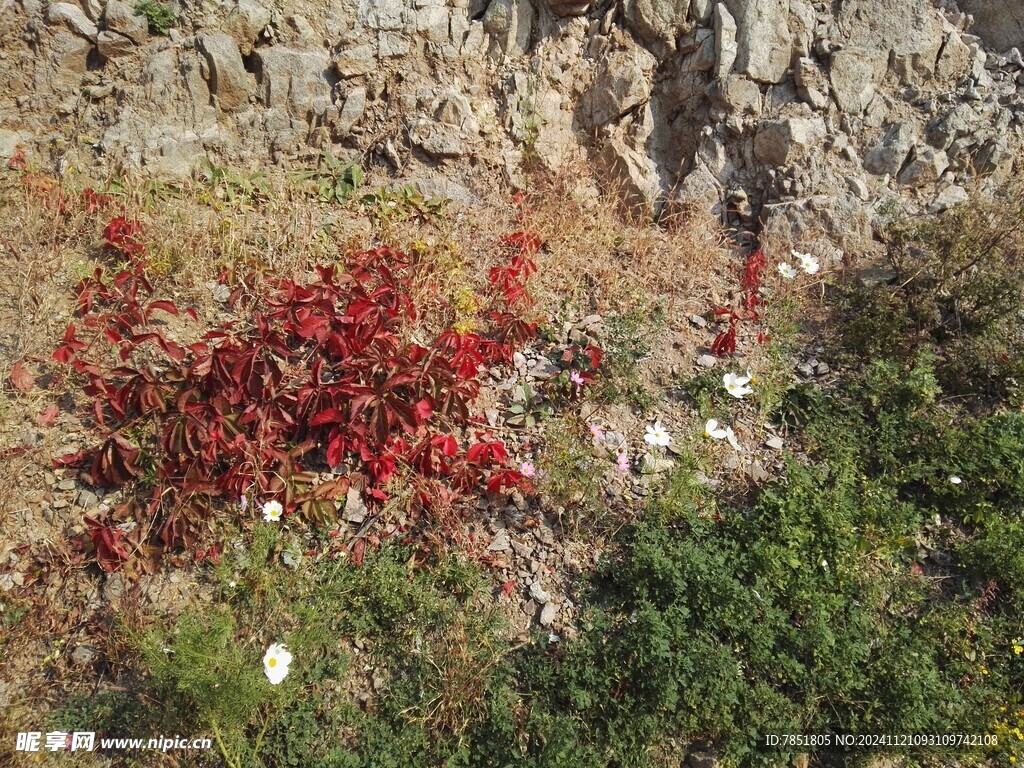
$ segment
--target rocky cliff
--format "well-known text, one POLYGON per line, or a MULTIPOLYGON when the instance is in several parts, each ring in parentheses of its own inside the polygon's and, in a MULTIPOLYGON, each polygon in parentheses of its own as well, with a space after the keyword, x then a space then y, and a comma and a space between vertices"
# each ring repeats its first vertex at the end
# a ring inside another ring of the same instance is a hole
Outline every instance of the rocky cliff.
POLYGON ((876 210, 897 194, 913 209, 939 211, 964 199, 972 179, 999 179, 1009 174, 1024 128, 1024 63, 1017 48, 1024 40, 1016 3, 965 0, 979 22, 947 0, 934 5, 920 0, 623 0, 594 3, 557 0, 186 0, 169 4, 176 17, 164 36, 123 0, 0 0, 0 158, 23 147, 63 169, 73 166, 138 171, 167 179, 191 176, 204 156, 233 167, 302 166, 324 150, 400 177, 442 187, 450 196, 472 195, 473 180, 500 172, 511 184, 521 184, 523 157, 553 169, 581 158, 632 207, 657 211, 696 206, 715 212, 729 225, 764 228, 767 236, 785 240, 827 235, 839 245, 868 242, 876 210))

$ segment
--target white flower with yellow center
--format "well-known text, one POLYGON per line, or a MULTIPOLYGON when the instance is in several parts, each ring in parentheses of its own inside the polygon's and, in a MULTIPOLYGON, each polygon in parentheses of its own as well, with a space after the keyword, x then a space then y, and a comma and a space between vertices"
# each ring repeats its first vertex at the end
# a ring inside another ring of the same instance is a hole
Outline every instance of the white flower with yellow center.
POLYGON ((800 269, 806 273, 812 275, 817 273, 820 269, 820 263, 813 255, 805 253, 799 253, 794 250, 793 254, 795 258, 797 258, 800 269))
POLYGON ((704 437, 715 439, 726 439, 728 432, 724 429, 719 427, 719 423, 714 419, 709 419, 706 423, 704 433, 704 437))
POLYGON ((265 503, 262 508, 263 518, 265 522, 280 522, 282 517, 283 508, 280 502, 272 500, 265 503))
POLYGON ((778 264, 777 268, 782 277, 788 280, 795 278, 798 274, 796 269, 785 261, 778 264))
POLYGON ((731 373, 723 375, 723 384, 729 394, 735 398, 741 399, 754 391, 746 385, 752 380, 752 376, 742 376, 731 373))
POLYGON ((647 425, 644 437, 645 442, 651 445, 665 447, 671 443, 671 437, 661 424, 659 419, 652 425, 647 425))
POLYGON ((289 666, 292 660, 292 656, 283 644, 272 644, 267 650, 263 660, 265 674, 272 685, 276 685, 282 682, 287 675, 289 670, 289 666))

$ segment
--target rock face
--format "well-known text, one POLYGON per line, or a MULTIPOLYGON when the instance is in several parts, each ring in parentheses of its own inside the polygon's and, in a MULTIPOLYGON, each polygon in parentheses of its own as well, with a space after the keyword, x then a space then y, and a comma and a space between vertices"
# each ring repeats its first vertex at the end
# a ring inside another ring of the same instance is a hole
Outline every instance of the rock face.
POLYGON ((210 75, 209 82, 211 91, 217 98, 219 106, 226 111, 237 111, 249 107, 249 98, 254 89, 254 81, 244 67, 240 51, 233 38, 225 33, 214 32, 203 35, 198 41, 199 49, 206 59, 210 75))
POLYGON ((982 37, 987 44, 996 50, 1002 52, 1014 47, 1024 50, 1024 6, 1017 0, 961 0, 959 4, 961 10, 974 16, 975 22, 971 31, 982 37))
POLYGON ((738 53, 735 70, 758 82, 769 83, 781 83, 790 64, 792 52, 792 40, 789 28, 790 0, 726 0, 725 4, 736 22, 738 53))
POLYGON ((626 208, 651 216, 664 206, 704 209, 738 230, 762 229, 778 242, 813 236, 870 243, 873 200, 898 196, 911 211, 942 210, 962 199, 963 190, 1009 177, 1024 140, 1024 57, 1011 46, 1024 46, 1017 0, 964 0, 960 9, 975 14, 976 26, 948 0, 843 0, 627 0, 611 5, 578 0, 313 0, 224 0, 177 4, 179 16, 168 36, 151 34, 131 0, 15 0, 0 17, 0 54, 0 136, 30 152, 43 150, 64 131, 101 137, 95 154, 70 140, 69 161, 186 179, 207 156, 221 165, 307 167, 320 151, 361 161, 369 170, 410 179, 436 178, 438 189, 470 191, 484 171, 503 174, 502 184, 522 184, 524 159, 555 171, 568 167, 593 169, 592 188, 617 190, 626 208))

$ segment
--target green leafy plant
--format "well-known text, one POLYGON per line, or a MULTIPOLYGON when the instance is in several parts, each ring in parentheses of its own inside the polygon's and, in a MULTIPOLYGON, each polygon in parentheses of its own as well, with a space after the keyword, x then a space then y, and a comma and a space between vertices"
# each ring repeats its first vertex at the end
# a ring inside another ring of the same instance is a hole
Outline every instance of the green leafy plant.
POLYGON ((513 389, 512 401, 507 410, 511 415, 506 418, 506 423, 512 426, 531 428, 535 426, 552 415, 554 411, 552 404, 548 402, 526 382, 522 382, 513 389))
POLYGON ((403 185, 389 189, 381 189, 374 193, 365 195, 361 198, 361 202, 367 209, 378 225, 390 225, 417 217, 426 220, 435 220, 441 216, 450 201, 444 198, 425 196, 412 185, 403 185))
POLYGON ((322 203, 340 203, 350 198, 363 185, 363 170, 357 162, 344 162, 336 158, 330 152, 321 152, 316 168, 297 173, 293 178, 299 182, 311 181, 315 182, 316 195, 322 203))
POLYGON ((143 0, 135 5, 135 11, 146 18, 151 33, 166 36, 176 19, 176 14, 170 5, 152 0, 143 0))
POLYGON ((259 171, 246 175, 236 173, 228 168, 215 165, 209 158, 203 158, 203 168, 201 172, 201 179, 210 189, 215 201, 231 204, 259 200, 266 200, 269 195, 269 189, 265 175, 259 171))

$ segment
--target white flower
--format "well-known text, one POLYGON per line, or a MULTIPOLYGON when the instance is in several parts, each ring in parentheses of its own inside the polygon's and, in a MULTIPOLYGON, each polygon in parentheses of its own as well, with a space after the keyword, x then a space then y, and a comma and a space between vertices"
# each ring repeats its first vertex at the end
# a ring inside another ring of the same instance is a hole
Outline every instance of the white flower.
POLYGON ((786 279, 792 279, 796 277, 797 273, 796 269, 786 262, 782 262, 778 264, 777 268, 781 275, 786 279))
POLYGON ((820 268, 819 262, 812 254, 800 253, 794 251, 793 254, 797 259, 800 267, 806 274, 816 274, 820 268))
POLYGON ((271 522, 280 522, 283 511, 282 505, 278 501, 272 500, 265 503, 262 508, 263 516, 264 521, 271 522))
POLYGON ((752 388, 745 386, 750 382, 752 377, 748 376, 741 376, 730 373, 723 376, 723 383, 729 394, 738 399, 741 399, 748 394, 753 392, 752 388))
POLYGON ((645 442, 651 445, 664 447, 669 445, 671 441, 671 437, 661 424, 659 419, 652 425, 647 425, 644 437, 645 442))
POLYGON ((740 450, 740 446, 738 442, 735 434, 731 427, 727 427, 725 430, 726 434, 726 439, 735 450, 740 450))
POLYGON ((719 428, 718 420, 710 419, 706 423, 704 433, 705 437, 716 439, 723 439, 727 437, 728 432, 724 429, 719 428))
POLYGON ((819 565, 826 573, 829 569, 829 565, 827 560, 823 556, 819 561, 819 565))
POLYGON ((956 475, 951 475, 948 479, 951 484, 958 485, 962 483, 962 478, 956 475))
POLYGON ((292 660, 292 656, 283 644, 272 644, 268 649, 263 659, 264 671, 272 685, 278 685, 287 675, 289 670, 288 668, 292 660))

